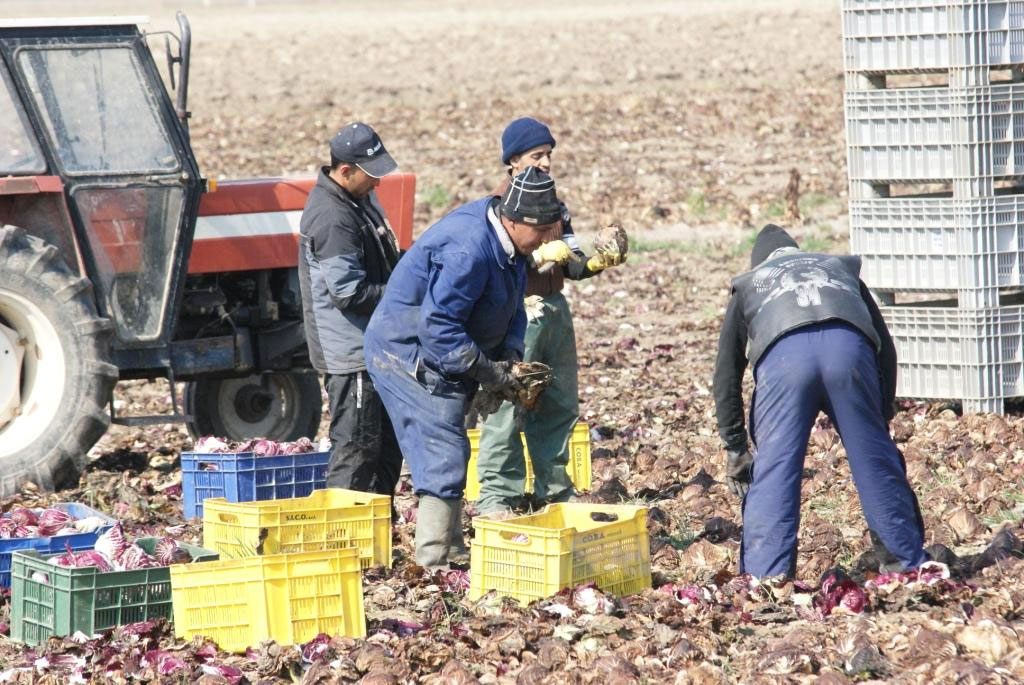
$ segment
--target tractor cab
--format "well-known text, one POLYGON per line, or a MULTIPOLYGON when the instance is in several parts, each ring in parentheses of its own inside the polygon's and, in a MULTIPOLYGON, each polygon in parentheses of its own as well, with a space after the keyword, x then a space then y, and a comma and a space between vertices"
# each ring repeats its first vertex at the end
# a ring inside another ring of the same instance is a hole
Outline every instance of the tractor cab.
POLYGON ((172 55, 167 41, 169 65, 181 64, 177 103, 171 102, 137 18, 18 20, 0 19, 0 494, 12 494, 27 480, 47 489, 75 482, 85 460, 85 454, 111 423, 113 386, 119 378, 172 377, 171 342, 203 183, 187 136, 185 102, 189 32, 187 20, 179 13, 178 55, 172 55))
POLYGON ((76 19, 64 27, 58 22, 0 21, 0 176, 46 177, 50 187, 61 186, 67 209, 65 222, 21 226, 53 244, 75 249, 64 253, 65 259, 91 281, 99 314, 113 322, 115 363, 136 367, 165 367, 177 281, 182 280, 202 184, 185 128, 167 94, 139 24, 140 19, 76 19))

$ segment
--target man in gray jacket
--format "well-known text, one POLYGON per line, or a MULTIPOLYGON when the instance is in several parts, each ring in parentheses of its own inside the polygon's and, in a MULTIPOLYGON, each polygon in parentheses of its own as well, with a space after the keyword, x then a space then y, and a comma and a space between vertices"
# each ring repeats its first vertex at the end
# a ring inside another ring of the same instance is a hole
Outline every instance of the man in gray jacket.
POLYGON ((324 375, 324 384, 329 400, 331 452, 327 477, 327 486, 392 495, 399 479, 402 457, 390 420, 366 371, 363 350, 363 333, 399 257, 397 242, 373 191, 384 177, 398 167, 372 128, 359 122, 346 125, 330 142, 331 167, 324 167, 308 198, 300 221, 299 276, 303 303, 305 332, 312 366, 324 375))

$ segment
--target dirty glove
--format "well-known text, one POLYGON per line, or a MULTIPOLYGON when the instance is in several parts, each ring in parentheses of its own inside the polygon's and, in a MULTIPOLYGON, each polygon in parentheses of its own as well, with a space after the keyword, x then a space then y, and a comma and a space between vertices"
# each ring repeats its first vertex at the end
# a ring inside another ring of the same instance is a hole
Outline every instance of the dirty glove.
POLYGON ((753 458, 749 451, 745 449, 741 451, 727 450, 726 476, 725 480, 730 491, 742 500, 746 495, 750 486, 753 458))
POLYGON ((519 350, 512 348, 505 348, 499 353, 498 357, 499 361, 515 363, 523 361, 523 355, 519 350))
POLYGON ((594 243, 595 253, 587 262, 587 267, 591 272, 596 273, 613 266, 618 266, 624 262, 629 249, 629 240, 626 232, 619 224, 610 224, 599 231, 594 243))
POLYGON ((524 300, 524 307, 527 317, 529 323, 537 320, 543 316, 544 310, 543 297, 536 295, 529 295, 524 300))
POLYGON ((469 371, 468 375, 490 391, 506 400, 514 400, 521 387, 520 383, 511 373, 513 361, 493 361, 481 356, 469 371))
POLYGON ((564 265, 570 261, 578 262, 580 258, 563 240, 557 240, 542 244, 539 248, 532 253, 533 260, 538 267, 548 263, 564 265))
POLYGON ((626 261, 626 256, 622 255, 599 252, 590 257, 586 263, 587 268, 594 273, 600 272, 610 267, 619 265, 626 261))

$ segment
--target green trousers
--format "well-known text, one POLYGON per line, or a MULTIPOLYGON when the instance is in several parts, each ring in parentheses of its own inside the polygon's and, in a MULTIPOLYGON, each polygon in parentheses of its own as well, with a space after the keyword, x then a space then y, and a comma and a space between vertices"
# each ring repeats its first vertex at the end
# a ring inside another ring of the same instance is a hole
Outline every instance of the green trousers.
MULTIPOLYGON (((541 314, 529 320, 525 336, 525 360, 545 363, 553 369, 553 383, 542 393, 537 407, 532 411, 524 412, 524 432, 534 472, 534 497, 541 502, 565 502, 575 491, 566 469, 569 457, 569 439, 579 416, 576 344, 569 304, 560 292, 544 298, 541 303, 541 314)), ((505 401, 498 411, 483 422, 477 463, 480 492, 477 508, 482 514, 518 505, 525 493, 526 468, 522 443, 513 405, 505 401)))

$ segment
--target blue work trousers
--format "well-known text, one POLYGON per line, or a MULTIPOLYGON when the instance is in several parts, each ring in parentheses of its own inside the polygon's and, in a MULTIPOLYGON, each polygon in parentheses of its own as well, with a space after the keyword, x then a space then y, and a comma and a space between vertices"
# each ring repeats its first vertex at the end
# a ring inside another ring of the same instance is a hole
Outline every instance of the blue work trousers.
POLYGON ((751 435, 756 446, 751 485, 743 505, 741 571, 757 576, 795 575, 801 492, 801 481, 809 434, 820 410, 830 417, 846 449, 849 465, 868 526, 908 571, 927 561, 923 548, 924 534, 915 497, 907 480, 904 460, 891 438, 883 415, 879 371, 874 347, 864 335, 844 322, 832 321, 796 329, 782 336, 762 355, 755 370, 755 388, 751 411, 751 435))
POLYGON ((385 353, 368 353, 368 371, 391 420, 400 449, 410 469, 415 492, 445 499, 461 499, 465 488, 470 448, 465 427, 465 416, 472 389, 462 382, 451 382, 423 366, 415 377, 403 369, 385 353))

